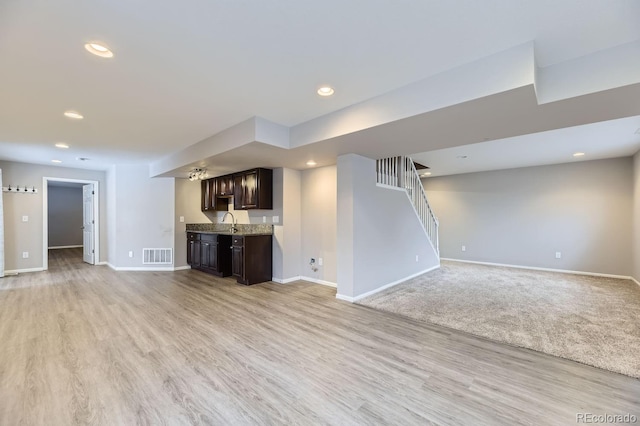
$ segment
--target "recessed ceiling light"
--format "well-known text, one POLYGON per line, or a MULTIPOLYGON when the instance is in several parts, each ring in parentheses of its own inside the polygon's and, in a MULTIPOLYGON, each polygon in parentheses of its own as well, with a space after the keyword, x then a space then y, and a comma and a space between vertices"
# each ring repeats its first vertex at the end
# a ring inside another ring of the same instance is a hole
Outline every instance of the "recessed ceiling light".
POLYGON ((62 162, 61 160, 57 160, 55 159, 50 161, 53 163, 62 163, 62 162))
POLYGON ((314 166, 318 163, 314 162, 316 161, 310 160, 307 162, 306 161, 306 165, 309 166, 314 166))
POLYGON ((577 152, 573 154, 573 157, 580 157, 585 155, 585 153, 583 152, 577 152))
POLYGON ((329 86, 322 86, 324 87, 320 87, 317 91, 318 95, 326 97, 329 96, 333 95, 335 92, 333 88, 329 86))
POLYGON ((63 149, 68 149, 69 147, 70 146, 64 143, 57 143, 56 142, 55 147, 63 149))
POLYGON ((65 111, 64 114, 66 117, 79 120, 84 118, 83 115, 76 111, 68 110, 70 111, 65 111))
POLYGON ((425 172, 419 175, 422 177, 430 176, 431 174, 431 172, 425 172))
POLYGON ((112 51, 102 43, 96 42, 91 42, 84 45, 85 49, 91 53, 97 56, 105 58, 111 58, 114 56, 112 51))
POLYGON ((455 158, 461 159, 465 159, 469 157, 466 155, 459 155, 455 158))

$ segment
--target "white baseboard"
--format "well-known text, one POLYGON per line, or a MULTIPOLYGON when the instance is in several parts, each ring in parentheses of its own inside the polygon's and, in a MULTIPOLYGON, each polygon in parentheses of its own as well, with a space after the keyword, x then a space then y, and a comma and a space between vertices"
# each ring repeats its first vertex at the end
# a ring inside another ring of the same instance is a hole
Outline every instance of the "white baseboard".
POLYGON ((337 288, 337 284, 329 281, 323 280, 305 276, 293 276, 295 277, 285 278, 287 279, 272 278, 272 281, 278 283, 283 284, 287 284, 293 282, 302 280, 303 281, 311 282, 311 283, 323 285, 335 288, 337 288))
POLYGON ((108 265, 108 262, 104 261, 100 261, 102 262, 96 262, 95 265, 97 266, 108 265))
POLYGON ((84 246, 82 245, 69 245, 67 246, 56 246, 48 247, 49 250, 62 249, 77 248, 81 248, 84 246))
MULTIPOLYGON (((116 271, 123 272, 127 271, 148 272, 172 272, 177 269, 171 266, 163 267, 117 267, 109 263, 107 265, 112 269, 116 271)), ((184 267, 179 267, 182 268, 184 267)))
POLYGON ((640 282, 637 280, 632 276, 629 278, 636 283, 635 284, 639 285, 640 287, 640 282))
POLYGON ((363 294, 359 295, 353 297, 340 294, 336 294, 337 299, 346 301, 352 303, 380 292, 404 282, 439 268, 441 264, 439 264, 432 267, 403 278, 399 280, 386 284, 376 289, 370 291, 363 294))
POLYGON ((335 283, 328 281, 318 279, 305 276, 300 276, 299 279, 317 284, 323 285, 335 288, 337 288, 337 283, 335 283))
POLYGON ((174 271, 186 270, 191 269, 191 266, 189 265, 184 266, 174 267, 173 270, 174 271))
POLYGON ((447 258, 441 258, 441 260, 463 263, 477 264, 481 265, 505 267, 510 268, 530 270, 552 272, 580 275, 602 277, 632 280, 636 281, 633 277, 629 276, 610 274, 590 272, 570 270, 536 267, 506 264, 486 262, 475 261, 447 258))
POLYGON ((293 276, 295 277, 285 278, 287 279, 273 278, 273 276, 271 281, 281 284, 287 284, 293 282, 298 281, 302 278, 299 276, 293 276))
POLYGON ((5 270, 4 274, 7 275, 13 275, 23 273, 37 272, 41 272, 44 271, 44 268, 40 267, 36 268, 19 269, 13 270, 5 270))

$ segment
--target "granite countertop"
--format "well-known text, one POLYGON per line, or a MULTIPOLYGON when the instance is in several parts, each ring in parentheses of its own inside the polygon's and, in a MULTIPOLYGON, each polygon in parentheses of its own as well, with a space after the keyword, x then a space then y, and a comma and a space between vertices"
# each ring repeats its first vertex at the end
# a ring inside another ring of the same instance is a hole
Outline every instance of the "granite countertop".
POLYGON ((194 232, 212 234, 244 236, 253 235, 273 235, 273 226, 269 224, 237 224, 235 225, 239 232, 231 233, 231 224, 227 223, 220 224, 216 223, 199 223, 197 224, 186 224, 186 232, 194 232))

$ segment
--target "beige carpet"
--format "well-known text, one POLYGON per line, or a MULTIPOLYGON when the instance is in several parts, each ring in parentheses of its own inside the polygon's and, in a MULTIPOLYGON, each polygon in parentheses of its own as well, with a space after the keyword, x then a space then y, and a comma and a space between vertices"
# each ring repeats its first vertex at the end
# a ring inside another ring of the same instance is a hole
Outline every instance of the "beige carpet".
POLYGON ((640 378, 640 286, 629 280, 584 276, 450 262, 442 262, 441 268, 357 302, 362 305, 441 325, 498 341, 547 353, 634 377, 640 378))

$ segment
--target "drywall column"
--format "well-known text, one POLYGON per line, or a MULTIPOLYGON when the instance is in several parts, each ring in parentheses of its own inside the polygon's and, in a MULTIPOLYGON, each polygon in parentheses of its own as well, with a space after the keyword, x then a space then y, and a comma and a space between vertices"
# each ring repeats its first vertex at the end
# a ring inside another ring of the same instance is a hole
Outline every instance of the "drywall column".
POLYGON ((640 151, 633 156, 633 197, 632 220, 632 276, 636 281, 640 281, 640 151))
POLYGON ((356 191, 356 176, 358 167, 364 158, 353 154, 338 156, 337 163, 337 222, 336 226, 337 232, 337 296, 350 301, 355 295, 354 283, 355 277, 354 250, 354 195, 356 191))
POLYGON ((338 298, 351 302, 435 268, 439 267, 439 259, 432 246, 416 212, 405 190, 398 188, 393 189, 376 186, 375 160, 352 154, 338 157, 338 221, 337 225, 338 239, 338 298))

